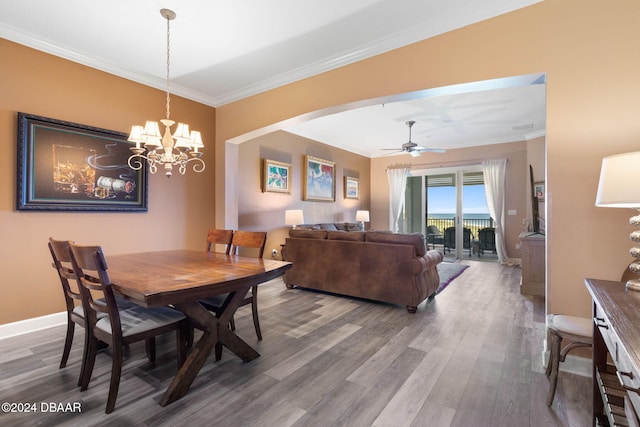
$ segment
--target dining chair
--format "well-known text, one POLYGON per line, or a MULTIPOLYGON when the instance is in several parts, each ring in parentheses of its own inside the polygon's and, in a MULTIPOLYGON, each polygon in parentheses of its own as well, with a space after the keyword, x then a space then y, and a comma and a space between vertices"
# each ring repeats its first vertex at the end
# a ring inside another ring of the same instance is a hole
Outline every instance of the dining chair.
MULTIPOLYGON (((80 293, 75 286, 75 275, 71 261, 69 241, 49 238, 48 246, 53 260, 52 266, 56 269, 61 283, 66 306, 67 318, 67 328, 63 352, 59 368, 65 368, 67 363, 73 341, 75 327, 76 323, 85 329, 85 345, 87 341, 87 335, 85 316, 80 293)), ((117 305, 121 309, 131 308, 135 304, 120 298, 116 298, 117 305)), ((84 364, 81 365, 81 372, 78 381, 79 387, 82 377, 84 364)))
MULTIPOLYGON (((211 252, 212 248, 212 245, 224 245, 224 254, 230 254, 231 245, 233 234, 233 230, 223 229, 209 229, 207 239, 207 251, 211 252)), ((214 250, 215 252, 215 246, 213 246, 214 250)))
MULTIPOLYGON (((224 251, 221 253, 230 254, 233 230, 225 229, 208 229, 207 244, 206 248, 207 252, 216 252, 216 245, 223 245, 224 251)), ((219 318, 225 306, 225 302, 229 294, 217 295, 200 300, 198 301, 219 318)), ((193 342, 193 337, 194 329, 192 325, 189 329, 189 334, 188 343, 190 347, 193 342)), ((230 321, 230 326, 232 330, 235 330, 235 325, 233 316, 230 321)))
MULTIPOLYGON (((262 258, 266 242, 267 232, 255 232, 238 230, 233 232, 230 248, 231 253, 238 254, 240 248, 247 250, 252 250, 258 258, 262 258)), ((240 306, 251 304, 252 308, 252 314, 254 326, 258 340, 262 340, 262 336, 258 317, 257 298, 257 286, 253 286, 248 292, 246 297, 243 300, 240 306)), ((201 300, 201 303, 208 309, 217 315, 225 309, 229 294, 224 294, 218 296, 201 300)), ((231 329, 235 331, 235 323, 233 317, 230 322, 231 329)), ((219 350, 217 350, 216 359, 219 355, 219 350)), ((243 252, 243 256, 248 254, 243 252)))
POLYGON ((81 391, 85 391, 88 387, 95 363, 98 342, 103 341, 111 344, 112 354, 112 364, 109 393, 105 412, 110 413, 114 410, 121 376, 124 346, 142 340, 146 341, 147 355, 150 361, 155 361, 155 337, 170 331, 176 331, 177 355, 177 363, 180 368, 186 357, 186 340, 188 323, 184 314, 169 307, 147 308, 137 305, 124 310, 119 310, 116 301, 114 291, 107 272, 108 267, 101 246, 80 246, 70 242, 71 255, 70 256, 86 314, 86 328, 89 332, 88 344, 85 349, 86 353, 81 381, 81 391), (92 292, 96 292, 105 299, 102 301, 93 298, 92 292))

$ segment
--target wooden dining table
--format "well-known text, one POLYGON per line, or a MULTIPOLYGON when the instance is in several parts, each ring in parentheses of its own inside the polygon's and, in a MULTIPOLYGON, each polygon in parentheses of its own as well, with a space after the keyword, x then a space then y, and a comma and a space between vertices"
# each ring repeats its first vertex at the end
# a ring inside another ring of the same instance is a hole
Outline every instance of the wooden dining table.
POLYGON ((281 276, 292 266, 287 262, 202 251, 182 250, 172 250, 107 256, 108 272, 114 291, 128 300, 145 307, 158 307, 172 305, 184 313, 203 334, 193 348, 161 399, 160 404, 164 406, 184 396, 216 345, 223 345, 247 363, 258 357, 259 353, 227 327, 235 312, 251 287, 281 276), (217 317, 200 304, 197 300, 226 293, 230 294, 222 313, 217 317))

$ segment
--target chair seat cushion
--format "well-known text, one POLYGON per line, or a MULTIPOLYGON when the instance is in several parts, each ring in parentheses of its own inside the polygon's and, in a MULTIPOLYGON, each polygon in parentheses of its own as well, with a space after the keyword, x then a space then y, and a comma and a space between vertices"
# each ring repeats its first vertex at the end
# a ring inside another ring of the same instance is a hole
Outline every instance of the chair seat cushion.
POLYGON ((579 336, 588 337, 592 337, 593 324, 591 319, 566 315, 549 314, 547 317, 547 327, 550 329, 579 336))
MULTIPOLYGON (((151 308, 147 308, 135 305, 134 307, 120 311, 120 318, 123 337, 168 325, 177 322, 186 318, 184 314, 176 310, 167 307, 151 308)), ((107 317, 99 319, 95 326, 108 333, 112 333, 110 319, 107 317)))
MULTIPOLYGON (((201 299, 198 301, 206 307, 209 306, 209 307, 220 308, 223 304, 226 299, 230 295, 228 293, 217 295, 212 297, 201 299)), ((245 298, 251 298, 253 294, 251 287, 246 294, 245 298)))
MULTIPOLYGON (((118 309, 123 310, 135 307, 137 305, 134 303, 119 297, 115 297, 118 309)), ((82 305, 78 305, 74 307, 73 312, 80 317, 84 317, 84 311, 82 305)), ((107 316, 107 313, 97 312, 97 318, 100 319, 107 316)), ((98 302, 104 304, 104 297, 96 300, 98 302)))
POLYGON ((222 306, 225 300, 228 296, 230 294, 220 294, 222 295, 218 295, 211 297, 199 300, 200 303, 206 306, 209 306, 218 308, 222 306))

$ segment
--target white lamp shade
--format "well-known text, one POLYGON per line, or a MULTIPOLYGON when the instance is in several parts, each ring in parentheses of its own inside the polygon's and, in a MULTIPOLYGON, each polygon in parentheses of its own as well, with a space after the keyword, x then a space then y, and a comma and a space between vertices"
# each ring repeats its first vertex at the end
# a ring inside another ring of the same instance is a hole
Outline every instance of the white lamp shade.
POLYGON ((288 225, 295 225, 302 224, 304 223, 303 212, 302 210, 286 210, 285 213, 285 224, 288 225))
POLYGON ((201 135, 201 132, 193 130, 191 132, 191 143, 190 145, 194 148, 203 148, 204 146, 201 135))
POLYGON ((142 142, 143 140, 142 136, 144 129, 142 126, 138 125, 133 125, 135 126, 132 126, 128 141, 138 143, 142 142))
POLYGON ((605 157, 602 161, 601 172, 595 206, 607 207, 630 208, 635 208, 640 207, 640 152, 633 152, 605 157))
POLYGON ((356 221, 361 222, 369 222, 370 220, 370 215, 368 210, 357 210, 356 213, 356 221))
POLYGON ((158 123, 154 121, 146 121, 146 122, 142 136, 146 146, 161 147, 161 143, 162 136, 161 136, 158 123))
POLYGON ((191 136, 189 126, 188 124, 180 123, 178 123, 176 130, 173 135, 173 136, 176 140, 181 141, 190 142, 191 140, 191 136))

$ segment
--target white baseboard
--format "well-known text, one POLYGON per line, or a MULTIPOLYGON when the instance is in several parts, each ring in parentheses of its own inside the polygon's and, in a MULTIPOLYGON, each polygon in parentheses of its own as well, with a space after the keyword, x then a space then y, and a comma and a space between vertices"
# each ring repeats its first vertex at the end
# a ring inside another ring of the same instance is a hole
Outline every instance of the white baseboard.
POLYGON ((0 340, 48 328, 61 325, 65 325, 67 321, 67 317, 66 311, 24 320, 6 324, 0 325, 0 340))
MULTIPOLYGON (((0 340, 21 335, 32 332, 66 324, 67 320, 66 311, 55 313, 48 315, 0 325, 0 340)), ((264 285, 278 281, 282 283, 282 278, 279 277, 264 283, 266 284, 264 285)))

